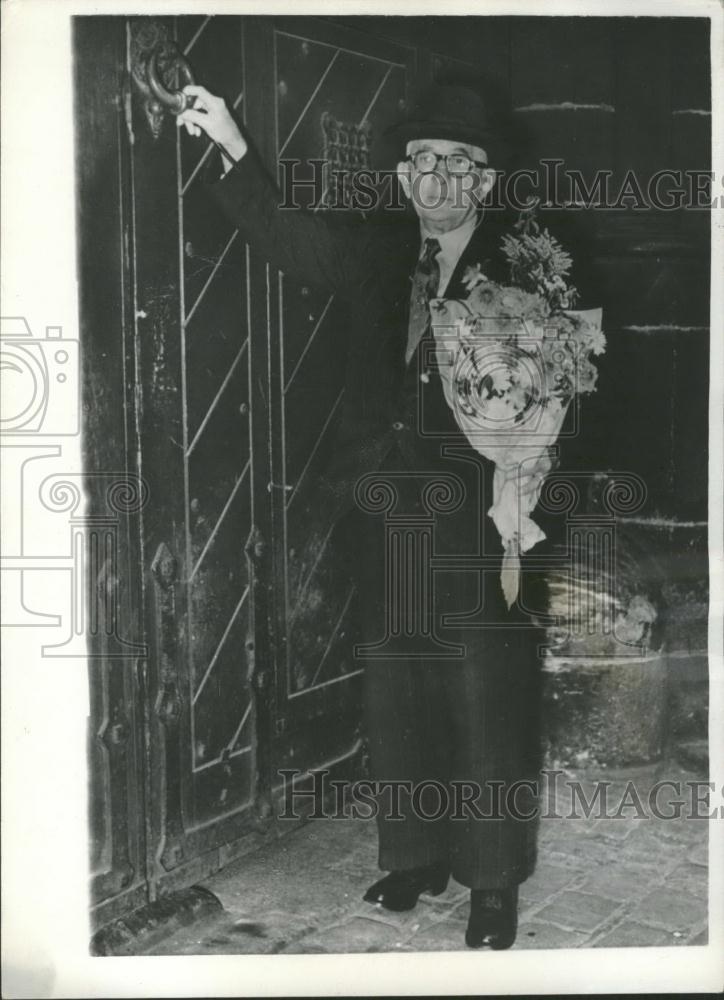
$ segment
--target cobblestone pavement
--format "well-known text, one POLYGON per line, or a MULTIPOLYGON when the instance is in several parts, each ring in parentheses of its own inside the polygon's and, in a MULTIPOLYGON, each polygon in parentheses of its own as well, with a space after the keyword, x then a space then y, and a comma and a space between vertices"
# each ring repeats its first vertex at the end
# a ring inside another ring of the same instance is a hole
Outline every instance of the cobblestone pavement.
MULTIPOLYGON (((396 914, 362 901, 364 890, 378 877, 375 823, 366 819, 312 820, 274 843, 240 859, 204 883, 221 899, 224 914, 181 929, 153 948, 148 954, 252 954, 466 950, 463 939, 469 908, 469 890, 451 880, 445 892, 437 897, 423 895, 414 911, 396 914)), ((544 819, 540 820, 538 864, 534 875, 521 886, 517 949, 687 945, 706 944, 708 820, 635 818, 635 808, 626 808, 624 818, 544 819)), ((660 764, 654 767, 599 773, 566 773, 580 781, 589 798, 596 778, 610 780, 609 801, 618 805, 630 780, 643 802, 655 780, 687 781, 698 777, 676 765, 660 764)), ((556 811, 569 812, 568 799, 556 811)))

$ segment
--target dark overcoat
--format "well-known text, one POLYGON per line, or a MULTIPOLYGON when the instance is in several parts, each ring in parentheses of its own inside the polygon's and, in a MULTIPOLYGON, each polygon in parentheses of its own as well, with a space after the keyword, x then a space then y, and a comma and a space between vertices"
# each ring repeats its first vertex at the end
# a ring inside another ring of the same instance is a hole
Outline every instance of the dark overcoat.
MULTIPOLYGON (((420 247, 419 220, 397 210, 348 223, 319 213, 279 208, 279 191, 251 150, 224 178, 210 186, 217 201, 260 255, 299 280, 320 285, 346 302, 349 339, 344 404, 330 458, 306 514, 319 533, 355 507, 355 487, 367 473, 383 472, 399 486, 400 504, 396 514, 419 514, 426 481, 451 476, 462 490, 464 500, 454 512, 440 513, 435 522, 434 553, 460 557, 460 564, 435 576, 435 630, 463 648, 462 660, 377 659, 367 669, 367 726, 376 778, 386 780, 436 775, 442 780, 513 782, 535 774, 537 759, 537 682, 536 643, 541 637, 517 607, 506 609, 499 580, 502 544, 487 510, 492 504, 493 463, 475 452, 459 429, 445 401, 439 377, 434 371, 421 380, 430 341, 424 338, 409 366, 405 365, 411 282, 420 247), (465 558, 495 557, 487 572, 465 571, 465 558)), ((532 866, 531 825, 512 822, 421 823, 409 815, 407 823, 380 824, 380 867, 408 868, 450 855, 454 877, 470 886, 494 887, 515 884, 526 877, 532 866)), ((477 263, 493 280, 507 280, 499 245, 504 224, 499 212, 485 215, 465 249, 444 292, 446 297, 465 298, 464 272, 477 263)), ((385 622, 384 528, 379 519, 361 537, 361 588, 367 596, 371 640, 385 622)))
MULTIPOLYGON (((416 357, 406 371, 405 354, 412 275, 420 248, 419 221, 410 213, 392 209, 341 221, 336 213, 316 213, 278 207, 281 195, 252 150, 220 181, 209 186, 216 200, 261 256, 305 283, 316 284, 346 302, 349 323, 347 367, 343 405, 330 460, 317 487, 308 515, 320 524, 333 522, 353 506, 354 485, 364 474, 380 469, 391 451, 402 453, 409 468, 440 469, 442 444, 471 449, 445 404, 438 377, 427 383, 417 382, 420 372, 416 357), (416 384, 409 386, 411 372, 416 384)), ((464 251, 443 294, 452 299, 468 295, 462 279, 468 265, 480 263, 489 277, 504 281, 507 276, 499 245, 504 226, 500 211, 487 212, 464 251)), ((492 462, 479 456, 484 473, 486 496, 478 499, 489 506, 492 496, 492 462)), ((490 519, 486 518, 491 551, 502 551, 490 519)))

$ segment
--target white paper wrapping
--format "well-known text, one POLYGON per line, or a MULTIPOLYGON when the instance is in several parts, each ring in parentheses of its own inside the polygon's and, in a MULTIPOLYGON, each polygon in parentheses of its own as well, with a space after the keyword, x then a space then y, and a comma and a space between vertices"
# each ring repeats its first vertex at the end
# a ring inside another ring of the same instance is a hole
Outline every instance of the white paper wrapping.
MULTIPOLYGON (((545 476, 551 469, 550 448, 558 438, 570 401, 549 395, 546 405, 532 403, 519 423, 514 422, 516 404, 515 393, 491 400, 485 411, 465 406, 459 387, 459 377, 473 372, 472 384, 480 373, 487 373, 497 389, 506 390, 506 363, 512 369, 521 352, 501 343, 504 334, 496 334, 494 321, 485 320, 485 334, 471 333, 469 308, 461 301, 437 299, 431 303, 437 362, 446 400, 472 447, 494 463, 493 504, 486 513, 492 518, 501 537, 504 549, 501 573, 501 586, 509 609, 517 598, 520 579, 520 556, 547 536, 530 516, 537 505, 545 476)), ((579 314, 600 329, 601 309, 579 314)), ((545 335, 542 331, 527 331, 531 344, 545 335)), ((545 379, 545 367, 533 361, 539 379, 545 379)))

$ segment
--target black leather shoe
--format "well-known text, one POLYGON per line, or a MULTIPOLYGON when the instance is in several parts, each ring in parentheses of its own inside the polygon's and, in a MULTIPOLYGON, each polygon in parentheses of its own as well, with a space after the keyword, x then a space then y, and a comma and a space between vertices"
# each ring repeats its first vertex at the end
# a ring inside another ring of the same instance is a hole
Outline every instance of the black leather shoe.
POLYGON ((471 890, 470 916, 465 937, 466 944, 473 949, 487 946, 494 950, 503 950, 511 947, 515 941, 517 929, 517 916, 518 890, 517 886, 511 889, 493 890, 471 890))
POLYGON ((449 869, 440 863, 429 866, 392 872, 372 885, 363 896, 365 901, 381 904, 386 909, 400 912, 413 909, 421 893, 428 892, 432 895, 438 895, 443 892, 447 885, 449 877, 449 869))

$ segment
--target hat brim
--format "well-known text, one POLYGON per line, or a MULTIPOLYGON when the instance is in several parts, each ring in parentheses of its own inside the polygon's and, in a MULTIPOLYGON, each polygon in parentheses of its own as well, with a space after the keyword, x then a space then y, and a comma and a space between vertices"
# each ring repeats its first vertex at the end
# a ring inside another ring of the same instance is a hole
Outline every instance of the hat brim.
POLYGON ((490 131, 471 128, 468 123, 444 122, 434 122, 419 120, 398 123, 385 130, 383 136, 398 143, 403 152, 405 144, 416 139, 438 139, 462 143, 483 149, 487 155, 489 165, 494 166, 506 158, 507 145, 500 135, 490 131))

